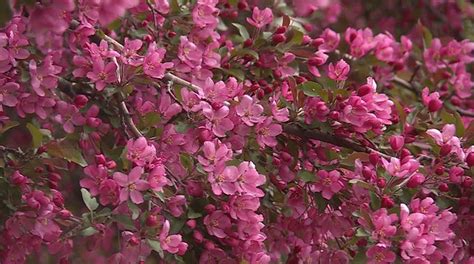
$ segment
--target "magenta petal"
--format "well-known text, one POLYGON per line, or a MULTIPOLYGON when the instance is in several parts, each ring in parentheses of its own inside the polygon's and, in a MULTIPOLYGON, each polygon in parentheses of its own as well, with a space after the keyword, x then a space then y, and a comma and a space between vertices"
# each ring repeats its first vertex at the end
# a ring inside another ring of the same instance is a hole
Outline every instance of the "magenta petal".
POLYGON ((120 172, 115 172, 113 175, 113 179, 121 186, 123 187, 128 186, 128 175, 124 174, 120 172))
POLYGON ((144 199, 143 201, 143 196, 140 192, 136 190, 132 190, 131 192, 130 190, 130 197, 133 203, 138 204, 139 204, 143 203, 144 199))

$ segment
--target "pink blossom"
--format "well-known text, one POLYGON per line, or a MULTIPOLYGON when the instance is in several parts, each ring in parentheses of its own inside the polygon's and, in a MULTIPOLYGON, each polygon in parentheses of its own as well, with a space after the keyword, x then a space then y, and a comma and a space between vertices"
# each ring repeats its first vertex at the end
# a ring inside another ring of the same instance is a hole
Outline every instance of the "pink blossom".
POLYGON ((256 123, 260 122, 265 118, 260 115, 262 114, 264 110, 262 106, 257 103, 253 98, 247 95, 244 95, 241 99, 239 105, 237 105, 235 109, 236 109, 237 115, 241 117, 243 122, 248 126, 252 126, 256 123))
POLYGON ((158 48, 153 51, 148 53, 145 57, 145 59, 143 65, 143 69, 144 73, 151 77, 159 79, 163 78, 164 75, 166 70, 173 67, 173 63, 170 62, 162 63, 166 50, 162 48, 158 48))
POLYGON ((262 219, 254 212, 259 209, 260 203, 258 197, 254 197, 250 195, 243 195, 241 196, 232 196, 230 199, 230 211, 229 213, 232 218, 237 220, 239 219, 245 221, 256 222, 262 219))
POLYGON ((430 112, 435 112, 441 109, 443 104, 441 100, 439 100, 439 96, 440 96, 438 92, 431 93, 430 95, 429 90, 427 87, 425 87, 422 92, 422 96, 423 104, 427 107, 430 112))
POLYGON ((334 170, 329 172, 322 170, 321 170, 317 172, 318 180, 317 182, 313 184, 312 189, 317 192, 321 192, 323 197, 328 200, 331 199, 334 194, 339 192, 344 186, 344 185, 340 178, 341 177, 340 173, 336 170, 334 170))
POLYGON ((257 136, 257 142, 262 148, 266 146, 273 147, 277 145, 277 143, 276 136, 280 135, 283 131, 281 125, 272 122, 272 118, 268 117, 270 118, 266 118, 263 122, 257 124, 255 129, 257 136))
POLYGON ((186 203, 186 200, 184 195, 178 195, 171 197, 166 203, 168 207, 170 212, 174 217, 178 217, 182 215, 184 211, 183 212, 183 207, 186 203))
POLYGON ((262 10, 261 11, 258 7, 254 7, 252 15, 252 18, 247 18, 247 22, 252 25, 259 29, 272 22, 273 18, 273 14, 271 9, 270 8, 266 8, 262 10))
POLYGON ((321 77, 321 75, 319 70, 317 67, 322 65, 325 64, 329 56, 326 54, 324 50, 320 50, 316 52, 312 58, 311 56, 308 60, 308 69, 313 75, 317 77, 321 77))
POLYGON ((218 169, 217 167, 214 172, 209 174, 208 179, 211 184, 212 190, 214 194, 219 195, 223 193, 229 195, 233 194, 237 191, 236 184, 237 179, 239 176, 239 170, 234 166, 225 166, 221 165, 218 169))
POLYGON ((5 79, 0 79, 0 85, 3 89, 0 89, 0 111, 3 111, 3 105, 10 107, 14 107, 17 105, 18 101, 17 97, 16 97, 15 93, 20 87, 18 83, 14 82, 9 82, 5 79))
POLYGON ((246 161, 239 164, 238 168, 239 172, 239 176, 237 180, 237 190, 242 193, 251 195, 257 197, 263 197, 264 195, 263 191, 257 187, 265 183, 266 179, 264 175, 259 174, 257 170, 255 169, 255 165, 251 162, 246 161))
POLYGON ((368 264, 380 264, 391 263, 395 262, 396 258, 396 257, 395 253, 390 250, 385 246, 383 244, 379 244, 372 247, 367 250, 366 254, 369 259, 368 264))
POLYGON ((177 253, 180 255, 184 255, 188 247, 188 243, 182 242, 182 236, 180 235, 169 235, 170 228, 170 224, 168 220, 165 220, 161 231, 159 237, 161 248, 166 251, 172 254, 176 254, 177 253))
POLYGON ((92 196, 95 196, 99 194, 99 190, 102 182, 107 179, 108 175, 107 168, 106 168, 102 165, 90 165, 84 168, 84 172, 88 177, 89 178, 81 179, 80 182, 80 186, 84 188, 87 188, 92 196))
POLYGON ((450 151, 448 152, 450 153, 455 152, 458 157, 460 160, 464 160, 465 156, 465 154, 461 147, 460 139, 459 138, 455 136, 456 129, 455 125, 451 124, 447 124, 443 127, 442 132, 436 129, 429 129, 425 132, 432 137, 438 145, 442 147, 445 146, 449 146, 450 151))
POLYGON ((202 148, 204 157, 200 155, 196 158, 198 158, 199 163, 203 165, 205 171, 212 172, 215 168, 223 165, 226 161, 230 159, 232 155, 232 151, 226 145, 221 143, 218 141, 213 142, 211 141, 205 141, 202 148))
POLYGON ((149 187, 147 181, 140 179, 143 173, 143 167, 134 167, 128 175, 120 172, 115 172, 113 175, 114 180, 118 183, 118 185, 122 187, 120 191, 120 196, 119 198, 120 202, 127 201, 130 195, 132 203, 139 204, 143 203, 143 196, 141 192, 147 190, 149 187))
POLYGON ((215 28, 213 27, 217 26, 218 20, 215 14, 219 11, 212 2, 213 1, 206 1, 200 0, 194 8, 192 12, 192 17, 194 22, 196 26, 201 28, 208 27, 215 28))
POLYGON ((94 57, 93 62, 92 71, 88 72, 87 75, 88 78, 95 83, 95 86, 98 91, 102 91, 107 84, 113 83, 117 81, 117 76, 116 74, 117 66, 114 62, 110 62, 105 64, 101 57, 94 57))
POLYGON ((331 63, 329 64, 328 73, 328 77, 334 80, 339 81, 347 80, 350 69, 350 66, 342 59, 335 64, 331 63))
POLYGON ((156 150, 153 145, 149 145, 145 137, 141 137, 135 140, 132 139, 128 141, 127 146, 127 159, 132 161, 139 166, 144 166, 144 165, 152 162, 156 157, 156 150))
POLYGON ((231 223, 229 218, 223 211, 217 210, 212 213, 204 218, 204 223, 210 235, 211 235, 215 236, 219 238, 223 238, 227 237, 227 230, 231 227, 231 223))
POLYGON ((54 66, 52 63, 52 56, 47 56, 43 61, 42 65, 38 68, 35 61, 33 60, 30 61, 29 66, 31 78, 31 85, 36 94, 40 96, 45 96, 45 90, 51 90, 57 86, 58 79, 56 76, 56 74, 60 73, 62 68, 58 66, 54 66))
POLYGON ((418 161, 414 160, 415 159, 410 159, 405 162, 398 159, 394 157, 391 157, 389 162, 383 158, 382 157, 382 162, 384 167, 390 175, 398 177, 408 177, 411 175, 418 169, 419 165, 418 161))
POLYGON ((329 28, 326 28, 322 33, 320 36, 323 40, 324 38, 324 42, 323 44, 319 46, 319 50, 323 51, 328 52, 334 51, 338 47, 340 40, 340 35, 329 28))
POLYGON ((105 206, 109 204, 114 205, 118 204, 120 192, 119 191, 119 186, 115 180, 109 179, 105 179, 107 180, 102 181, 99 188, 99 201, 101 205, 105 206))
POLYGON ((122 55, 120 58, 123 63, 129 64, 133 66, 137 66, 141 64, 143 61, 142 57, 136 53, 141 49, 143 43, 141 40, 137 39, 131 40, 127 38, 125 40, 124 47, 122 51, 122 55))
POLYGON ((214 134, 219 137, 224 137, 226 132, 232 130, 234 126, 233 122, 227 117, 229 114, 229 108, 225 105, 215 110, 206 102, 202 102, 201 106, 202 106, 203 115, 208 118, 210 122, 210 126, 214 134))
POLYGON ((148 174, 148 183, 151 189, 155 191, 161 191, 163 187, 169 184, 169 182, 165 175, 165 168, 163 165, 159 165, 154 167, 152 171, 148 174))
POLYGON ((194 68, 198 66, 202 63, 203 51, 199 48, 185 36, 181 36, 180 39, 180 44, 178 52, 178 58, 190 68, 194 68))

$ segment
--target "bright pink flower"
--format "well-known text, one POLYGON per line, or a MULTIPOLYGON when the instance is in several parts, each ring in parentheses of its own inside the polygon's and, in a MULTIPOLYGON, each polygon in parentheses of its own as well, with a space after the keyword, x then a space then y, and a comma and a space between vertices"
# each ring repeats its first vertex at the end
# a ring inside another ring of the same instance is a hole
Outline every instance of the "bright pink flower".
POLYGON ((329 56, 326 54, 324 50, 323 51, 319 50, 314 55, 314 56, 309 58, 307 64, 308 69, 313 75, 317 77, 321 77, 321 75, 318 68, 317 67, 322 65, 325 64, 329 56))
POLYGON ((130 139, 127 144, 127 159, 133 162, 139 166, 144 166, 144 165, 152 162, 156 157, 156 149, 153 145, 149 145, 145 137, 141 137, 135 140, 130 139))
POLYGON ((453 152, 457 155, 460 160, 465 160, 465 154, 461 146, 460 139, 455 136, 456 129, 455 125, 451 124, 447 124, 443 127, 442 132, 436 129, 429 129, 425 132, 432 137, 438 145, 442 147, 448 145, 450 150, 448 154, 453 152))
POLYGON ((276 136, 280 135, 283 132, 282 127, 280 124, 272 123, 272 119, 273 118, 269 117, 262 122, 257 124, 255 129, 257 136, 257 142, 262 148, 266 146, 273 147, 275 147, 277 144, 276 136))
POLYGON ((408 177, 411 175, 418 169, 419 165, 418 161, 417 161, 413 159, 409 159, 405 162, 401 161, 395 157, 391 157, 389 162, 383 158, 382 157, 382 162, 384 167, 390 175, 398 177, 408 177))
POLYGON ((272 22, 273 20, 273 14, 271 9, 270 8, 266 8, 262 10, 261 11, 258 7, 254 7, 252 15, 252 18, 247 18, 247 22, 252 25, 259 29, 272 22))
POLYGON ((166 50, 162 48, 158 48, 153 51, 148 53, 145 57, 145 59, 143 65, 143 69, 144 73, 151 77, 159 79, 163 78, 164 75, 166 70, 173 67, 173 63, 170 62, 162 63, 162 61, 166 52, 166 50))
POLYGON ((59 34, 63 33, 68 28, 71 18, 70 12, 74 10, 75 6, 73 0, 54 0, 50 1, 48 5, 40 6, 34 9, 34 10, 30 15, 30 25, 32 26, 32 30, 37 34, 40 35, 50 31, 59 34))
POLYGON ((161 191, 163 187, 169 184, 169 182, 167 178, 166 177, 165 167, 163 165, 159 165, 154 167, 152 171, 148 174, 148 183, 151 189, 158 192, 161 191))
POLYGON ((17 105, 18 101, 17 97, 16 97, 15 93, 20 87, 18 83, 14 82, 9 82, 5 79, 0 79, 0 87, 2 87, 0 90, 0 111, 3 111, 3 105, 10 107, 14 107, 17 105))
POLYGON ((128 175, 124 174, 120 172, 115 172, 113 175, 114 180, 122 187, 120 191, 120 196, 119 198, 120 202, 127 201, 130 196, 132 203, 139 204, 143 203, 143 196, 141 192, 142 191, 148 190, 149 186, 147 181, 140 179, 143 173, 143 167, 134 167, 128 175))
POLYGON ((109 204, 115 206, 113 205, 118 205, 120 192, 119 191, 119 186, 115 180, 109 179, 105 179, 107 180, 102 181, 99 188, 99 201, 101 205, 105 206, 109 204))
POLYGON ((227 237, 226 231, 231 228, 231 222, 229 218, 223 211, 217 210, 212 213, 204 218, 204 224, 208 230, 209 234, 215 236, 219 238, 223 238, 227 237))
POLYGON ((347 80, 350 69, 350 66, 342 59, 335 64, 331 63, 329 64, 328 73, 328 77, 334 80, 339 81, 347 80))
POLYGON ((391 263, 395 262, 396 258, 396 257, 395 253, 382 244, 379 244, 372 247, 367 250, 366 254, 368 258, 368 264, 380 264, 391 263))
POLYGON ((161 248, 166 251, 172 254, 176 254, 177 253, 180 255, 184 255, 187 249, 188 245, 187 243, 183 242, 182 243, 182 239, 181 235, 169 235, 170 228, 170 224, 168 220, 165 220, 159 237, 161 248))
POLYGON ((174 217, 178 217, 182 215, 184 211, 183 212, 183 207, 186 203, 186 200, 184 195, 177 195, 172 197, 167 201, 166 205, 168 206, 170 212, 174 217))
POLYGON ((113 83, 117 81, 117 66, 114 62, 110 62, 105 65, 103 59, 99 57, 93 57, 93 64, 92 71, 88 72, 87 75, 88 78, 95 83, 95 86, 98 91, 102 91, 107 84, 113 83))
POLYGON ((424 214, 420 213, 410 213, 409 209, 405 204, 401 204, 400 207, 400 220, 401 226, 404 230, 408 231, 413 228, 418 226, 424 221, 426 216, 424 214))
POLYGON ((135 39, 131 40, 127 38, 125 38, 125 40, 124 47, 122 51, 122 55, 120 58, 123 63, 128 64, 134 66, 136 66, 140 65, 143 61, 142 56, 138 55, 138 53, 137 53, 141 48, 143 44, 143 42, 139 39, 135 39))
POLYGON ((239 176, 237 182, 237 188, 240 193, 251 195, 257 197, 263 197, 264 195, 263 191, 257 187, 265 183, 266 179, 264 175, 259 174, 257 170, 255 169, 255 165, 251 162, 245 161, 240 164, 238 168, 239 172, 239 176))
POLYGON ((323 40, 324 38, 324 42, 323 44, 319 46, 319 50, 322 51, 329 52, 334 51, 338 47, 340 40, 340 35, 334 31, 329 28, 326 28, 322 33, 320 36, 323 40))
POLYGON ((431 72, 435 72, 439 69, 445 68, 447 66, 446 65, 443 60, 442 53, 441 55, 442 45, 440 39, 436 38, 434 38, 431 42, 431 46, 423 51, 423 58, 425 62, 427 69, 431 72))
POLYGON ((225 105, 216 110, 214 110, 206 101, 201 103, 203 115, 209 119, 210 123, 210 128, 214 134, 218 137, 224 137, 226 132, 232 130, 234 126, 233 122, 227 117, 229 114, 229 108, 225 105))
POLYGON ((317 192, 321 192, 323 197, 328 200, 331 199, 334 194, 339 192, 344 186, 344 185, 340 178, 341 178, 339 171, 335 170, 328 172, 324 170, 319 170, 317 173, 318 178, 317 182, 313 184, 312 189, 317 192))
POLYGON ((35 61, 31 60, 29 63, 29 67, 31 78, 31 85, 36 94, 40 96, 45 96, 45 90, 51 90, 57 86, 58 79, 56 76, 56 74, 60 73, 62 68, 58 66, 54 66, 52 63, 52 56, 47 56, 43 61, 42 65, 38 68, 35 61))
POLYGON ((190 68, 194 68, 198 66, 202 63, 203 51, 199 48, 185 36, 181 36, 180 39, 180 44, 178 52, 178 58, 190 68))
POLYGON ((256 214, 255 211, 260 207, 260 203, 259 198, 249 195, 243 195, 241 196, 232 196, 229 203, 230 207, 230 211, 229 213, 232 218, 237 220, 239 219, 245 221, 253 222, 260 221, 262 217, 256 214))
POLYGON ((213 142, 211 141, 204 141, 202 149, 204 156, 199 155, 198 158, 199 163, 203 165, 205 171, 210 172, 214 171, 215 168, 224 165, 225 162, 231 158, 232 154, 232 150, 225 145, 218 141, 213 142))
POLYGON ((361 58, 374 47, 376 43, 374 40, 372 30, 368 28, 356 30, 352 28, 347 28, 345 32, 345 38, 346 42, 350 45, 350 54, 357 58, 361 58))
POLYGON ((429 88, 427 87, 425 87, 422 92, 422 96, 423 104, 427 107, 428 107, 429 112, 435 112, 441 109, 443 105, 442 101, 440 100, 439 99, 439 95, 440 96, 438 92, 435 92, 430 94, 429 92, 429 88))
POLYGON ((181 89, 181 95, 183 102, 183 106, 184 110, 194 112, 200 111, 201 107, 199 95, 194 92, 187 89, 181 89))
POLYGON ((199 0, 194 8, 192 12, 192 15, 193 21, 197 27, 203 28, 208 27, 213 28, 217 26, 218 20, 215 14, 219 12, 220 11, 216 8, 215 7, 215 3, 211 3, 213 1, 199 0))
POLYGON ((239 170, 234 166, 226 166, 222 165, 221 167, 215 169, 214 173, 209 173, 208 179, 211 184, 212 190, 214 194, 219 195, 223 193, 229 195, 233 194, 237 191, 236 184, 237 179, 239 176, 239 170))
POLYGON ((162 119, 165 121, 169 120, 176 115, 181 112, 182 109, 179 103, 172 101, 171 97, 166 90, 163 89, 160 97, 158 110, 160 111, 162 119))
POLYGON ((248 126, 252 126, 256 123, 258 123, 262 121, 265 117, 260 116, 264 110, 262 106, 257 103, 253 98, 247 95, 244 95, 241 99, 239 105, 237 105, 235 109, 236 109, 237 115, 241 117, 243 122, 248 126))
POLYGON ((80 186, 84 188, 87 188, 92 196, 95 196, 99 194, 99 189, 102 182, 107 179, 108 175, 107 168, 102 165, 90 165, 84 168, 84 172, 88 177, 89 178, 81 179, 80 182, 80 186))
POLYGON ((390 147, 391 145, 392 150, 397 151, 401 150, 403 148, 404 144, 404 137, 399 135, 392 135, 389 139, 390 147))
POLYGON ((315 120, 321 121, 325 121, 330 111, 325 102, 323 101, 318 97, 308 97, 304 106, 305 123, 310 124, 315 120))

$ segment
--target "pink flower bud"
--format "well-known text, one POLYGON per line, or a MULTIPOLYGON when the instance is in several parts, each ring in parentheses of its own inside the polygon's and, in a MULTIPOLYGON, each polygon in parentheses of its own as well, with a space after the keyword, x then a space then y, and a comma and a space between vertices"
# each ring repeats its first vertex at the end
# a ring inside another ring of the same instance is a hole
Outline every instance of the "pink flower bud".
POLYGON ((108 169, 114 169, 116 166, 116 162, 112 160, 108 161, 107 160, 106 164, 105 164, 108 169))
POLYGON ((72 213, 68 210, 64 209, 60 211, 59 210, 58 215, 63 219, 70 219, 68 218, 72 217, 72 213))
POLYGON ((407 183, 407 187, 411 188, 415 188, 417 187, 425 181, 425 176, 423 174, 417 173, 410 178, 407 183))
POLYGON ((158 223, 158 217, 156 215, 150 214, 146 219, 146 225, 150 227, 153 227, 157 225, 158 223))
POLYGON ((209 214, 215 211, 216 209, 216 208, 213 204, 209 204, 204 207, 205 211, 209 214))
POLYGON ((128 241, 128 243, 132 246, 136 246, 140 244, 140 239, 135 236, 132 236, 128 241))
POLYGON ((11 176, 11 182, 16 185, 21 186, 27 183, 27 178, 24 176, 17 170, 11 176))
POLYGON ((404 136, 394 135, 389 138, 389 141, 392 149, 397 152, 403 148, 404 144, 404 136))
POLYGON ((193 235, 194 240, 198 243, 202 243, 204 239, 202 233, 197 230, 194 230, 193 235))
POLYGON ((386 185, 386 180, 383 178, 378 178, 376 183, 379 188, 384 188, 386 185))
POLYGON ((394 206, 394 202, 391 198, 387 196, 383 196, 382 200, 381 201, 381 205, 383 208, 387 208, 388 209, 393 207, 394 206))
POLYGON ((186 224, 189 228, 194 229, 196 226, 196 220, 192 219, 191 219, 187 221, 186 224))
POLYGON ((350 71, 350 66, 342 59, 335 64, 331 63, 330 62, 328 69, 328 77, 333 80, 340 81, 346 80, 350 71))
POLYGON ((95 155, 95 161, 98 165, 99 164, 105 165, 106 163, 106 159, 104 155, 102 154, 97 154, 99 155, 95 155))
POLYGON ((380 155, 377 153, 373 152, 369 154, 369 160, 372 165, 375 166, 380 162, 380 155))
POLYGON ((276 44, 285 42, 286 40, 286 36, 283 34, 274 34, 272 38, 272 42, 276 44))
POLYGON ((440 156, 444 157, 444 156, 448 155, 451 151, 452 150, 452 146, 449 144, 443 144, 445 145, 441 146, 440 151, 440 156))
POLYGON ((77 95, 74 99, 74 105, 79 108, 83 108, 88 102, 88 98, 84 95, 77 95))
POLYGON ((447 192, 449 191, 449 187, 448 184, 444 183, 441 183, 438 187, 438 189, 442 192, 447 192))
POLYGON ((461 185, 462 187, 467 188, 467 189, 472 187, 473 183, 473 182, 472 178, 468 177, 465 177, 461 185))
POLYGON ((474 152, 470 152, 467 156, 465 160, 467 164, 469 167, 473 167, 474 165, 474 152))

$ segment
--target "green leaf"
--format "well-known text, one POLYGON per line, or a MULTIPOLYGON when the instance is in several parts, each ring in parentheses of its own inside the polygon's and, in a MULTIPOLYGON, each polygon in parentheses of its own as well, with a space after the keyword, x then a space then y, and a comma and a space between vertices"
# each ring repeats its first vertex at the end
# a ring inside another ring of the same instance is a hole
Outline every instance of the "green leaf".
POLYGON ((176 132, 181 133, 185 133, 189 127, 189 125, 185 122, 178 122, 175 127, 176 132))
POLYGON ((145 115, 141 121, 141 126, 144 128, 148 128, 152 127, 156 125, 160 122, 161 118, 159 114, 155 112, 150 112, 146 114, 145 115))
POLYGON ((259 59, 259 55, 256 51, 249 49, 243 49, 245 48, 239 49, 237 48, 231 51, 231 57, 239 56, 243 57, 245 55, 249 55, 255 58, 255 59, 259 59))
POLYGON ((71 142, 66 140, 62 140, 64 141, 54 141, 47 144, 47 151, 49 155, 59 158, 62 158, 71 162, 77 163, 83 167, 87 166, 87 162, 84 159, 80 151, 80 150, 81 149, 71 142))
POLYGON ((12 128, 13 128, 19 125, 20 123, 16 121, 9 121, 0 128, 0 135, 12 128))
POLYGON ((192 157, 190 155, 183 153, 181 154, 180 155, 180 161, 184 168, 185 168, 189 171, 193 170, 194 164, 192 157))
POLYGON ((140 209, 139 207, 130 201, 128 203, 129 210, 132 212, 132 220, 136 220, 140 215, 141 210, 140 209))
POLYGON ((289 44, 294 45, 300 45, 302 42, 304 34, 303 32, 297 30, 293 30, 293 35, 289 42, 289 44))
POLYGON ((233 68, 231 69, 222 69, 222 71, 229 75, 231 75, 235 77, 241 81, 245 80, 245 73, 240 69, 233 68))
POLYGON ((371 202, 371 207, 375 210, 379 209, 381 206, 381 201, 377 195, 373 192, 371 192, 369 193, 371 202))
POLYGON ((115 215, 113 218, 115 221, 121 224, 128 230, 135 231, 136 229, 132 220, 130 217, 131 216, 123 215, 115 215))
POLYGON ((461 115, 457 112, 454 113, 455 118, 456 134, 457 137, 463 137, 465 132, 465 130, 464 123, 463 123, 461 115))
POLYGON ((10 20, 12 16, 12 12, 11 7, 9 1, 5 0, 1 0, 3 1, 0 1, 0 27, 2 27, 10 20))
POLYGON ((84 188, 81 188, 81 192, 83 200, 85 204, 90 211, 93 211, 98 208, 99 205, 94 197, 93 199, 92 197, 88 190, 84 188))
POLYGON ((162 248, 160 242, 155 240, 148 239, 146 240, 148 244, 153 250, 159 254, 160 258, 164 258, 164 253, 162 248))
POLYGON ((322 197, 321 193, 315 193, 314 196, 318 209, 319 212, 324 212, 329 202, 329 201, 322 197))
POLYGON ((318 83, 310 81, 307 81, 297 86, 297 89, 303 91, 305 95, 312 97, 318 96, 323 100, 327 102, 328 100, 328 91, 326 90, 318 83))
POLYGON ((84 236, 90 236, 95 234, 99 232, 93 227, 89 227, 87 228, 86 228, 81 231, 81 235, 84 236))
POLYGON ((232 25, 236 27, 239 31, 240 34, 244 40, 246 40, 250 38, 249 34, 247 30, 243 25, 236 23, 232 23, 232 25))
POLYGON ((190 219, 194 219, 202 217, 202 213, 196 212, 191 208, 189 208, 187 215, 188 218, 190 219))
POLYGON ((314 173, 304 170, 302 170, 298 172, 298 178, 305 182, 314 182, 316 178, 314 173))
POLYGON ((34 125, 30 123, 29 122, 26 126, 31 134, 32 135, 33 147, 36 148, 37 148, 42 145, 43 134, 41 132, 39 128, 38 128, 34 125))
POLYGON ((365 252, 361 251, 359 251, 354 257, 351 263, 356 264, 363 264, 367 263, 367 258, 365 252))

